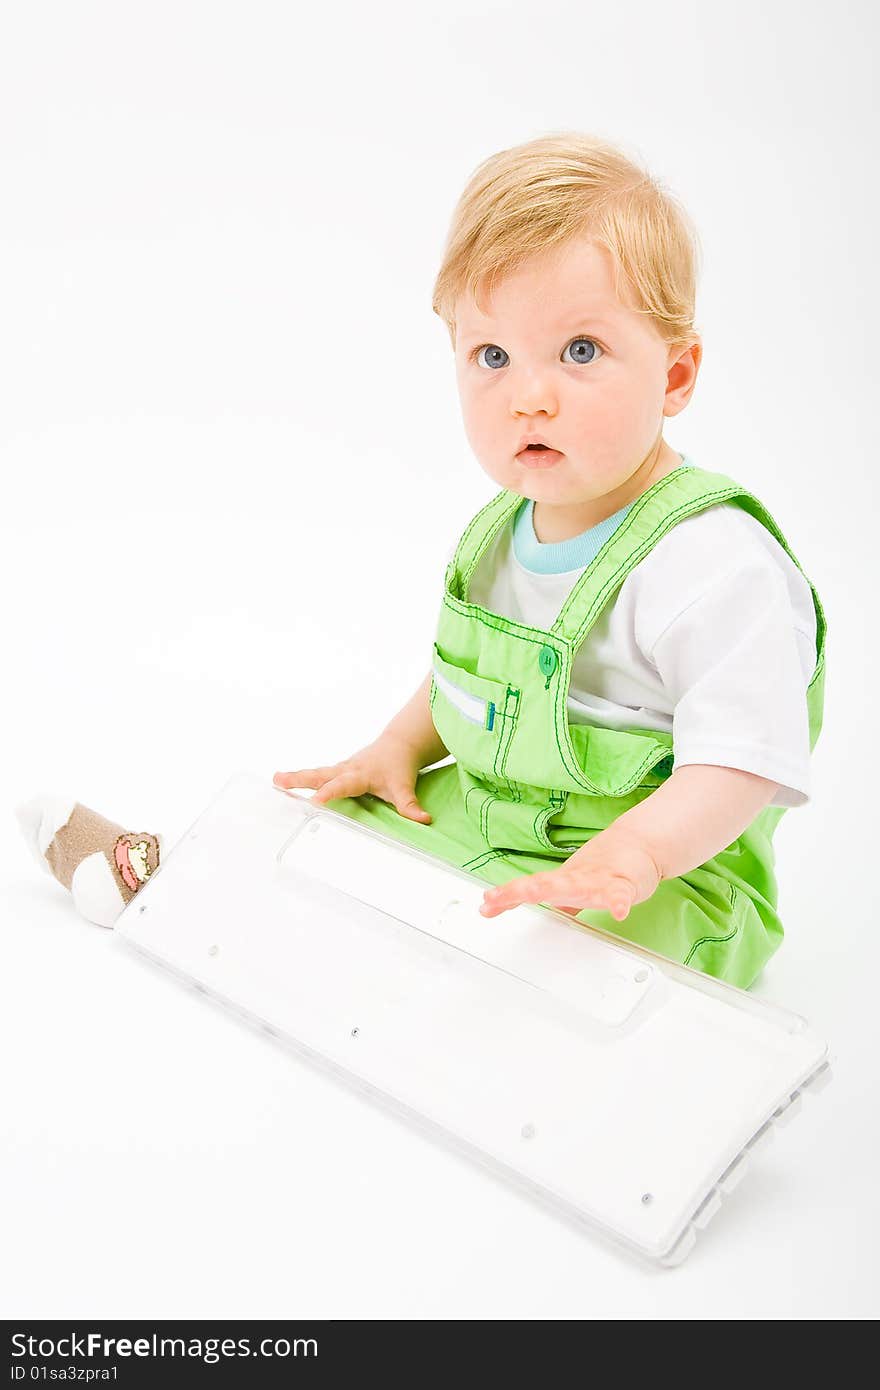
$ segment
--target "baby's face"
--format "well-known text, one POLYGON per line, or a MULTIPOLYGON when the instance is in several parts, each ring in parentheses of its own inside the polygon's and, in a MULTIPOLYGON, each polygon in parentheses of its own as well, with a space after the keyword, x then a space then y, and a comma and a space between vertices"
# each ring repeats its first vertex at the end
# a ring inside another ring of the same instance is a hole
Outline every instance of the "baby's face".
POLYGON ((669 349, 652 322, 616 298, 611 254, 585 238, 531 260, 501 280, 482 314, 471 296, 461 296, 455 305, 457 378, 467 436, 481 466, 500 486, 536 501, 564 505, 601 498, 625 484, 659 441, 663 417, 682 408, 672 392, 669 371, 683 349, 669 349), (520 450, 528 436, 538 436, 556 452, 520 450))

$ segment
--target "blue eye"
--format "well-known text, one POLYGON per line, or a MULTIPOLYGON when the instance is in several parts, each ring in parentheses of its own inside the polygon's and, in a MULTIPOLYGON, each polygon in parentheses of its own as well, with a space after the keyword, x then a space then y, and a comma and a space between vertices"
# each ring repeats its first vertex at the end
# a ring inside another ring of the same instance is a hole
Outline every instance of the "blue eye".
POLYGON ((581 364, 592 362, 602 355, 602 350, 597 343, 587 337, 578 337, 568 344, 563 355, 571 351, 572 355, 568 360, 581 364))
POLYGON ((495 369, 506 366, 510 360, 505 350, 494 344, 492 345, 485 345, 477 350, 475 357, 477 364, 495 369), (482 361, 483 352, 488 354, 488 360, 482 361))

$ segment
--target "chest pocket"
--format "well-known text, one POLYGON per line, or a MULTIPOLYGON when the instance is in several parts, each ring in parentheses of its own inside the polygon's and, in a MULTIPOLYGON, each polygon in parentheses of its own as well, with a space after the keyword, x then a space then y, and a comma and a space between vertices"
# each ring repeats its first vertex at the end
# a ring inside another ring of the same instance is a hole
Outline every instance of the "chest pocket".
POLYGON ((445 660, 435 642, 433 654, 432 683, 430 702, 433 721, 439 737, 452 755, 473 771, 502 776, 518 716, 521 691, 510 684, 474 674, 445 660))

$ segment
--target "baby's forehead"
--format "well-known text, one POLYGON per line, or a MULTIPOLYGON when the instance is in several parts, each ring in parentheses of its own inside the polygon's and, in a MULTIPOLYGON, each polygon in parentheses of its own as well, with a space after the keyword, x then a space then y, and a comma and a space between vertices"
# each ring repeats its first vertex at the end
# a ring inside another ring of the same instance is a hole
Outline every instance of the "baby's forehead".
POLYGON ((545 293, 534 297, 493 295, 482 298, 463 294, 455 302, 455 317, 457 334, 463 342, 470 336, 480 336, 493 329, 526 329, 533 333, 545 330, 550 333, 589 328, 606 333, 621 332, 632 315, 632 311, 615 298, 587 292, 575 295, 555 294, 550 289, 545 293))
POLYGON ((633 316, 633 309, 628 301, 626 277, 617 268, 609 252, 591 242, 578 242, 531 258, 507 271, 494 271, 460 292, 455 302, 455 318, 459 334, 479 333, 496 324, 514 326, 527 323, 533 328, 561 329, 581 321, 606 330, 619 329, 633 316))

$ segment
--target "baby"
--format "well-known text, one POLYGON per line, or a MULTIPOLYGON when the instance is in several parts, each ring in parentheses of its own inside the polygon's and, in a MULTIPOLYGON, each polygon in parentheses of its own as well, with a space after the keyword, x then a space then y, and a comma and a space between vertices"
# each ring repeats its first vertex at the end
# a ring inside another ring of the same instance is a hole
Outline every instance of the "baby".
MULTIPOLYGON (((315 800, 489 882, 480 911, 491 917, 525 901, 552 904, 586 922, 745 989, 782 941, 770 838, 785 809, 808 801, 810 757, 822 720, 825 622, 818 597, 762 503, 730 478, 704 470, 663 440, 663 421, 686 408, 696 384, 703 348, 694 326, 695 238, 677 201, 619 150, 585 135, 562 133, 500 152, 476 169, 455 210, 432 305, 449 328, 467 437, 482 468, 501 490, 466 525, 448 565, 430 672, 412 698, 372 744, 335 765, 274 774, 278 789, 313 789, 315 800)), ((157 865, 162 846, 155 835, 132 835, 78 804, 40 799, 18 810, 35 851, 91 919, 109 925, 157 865)))

